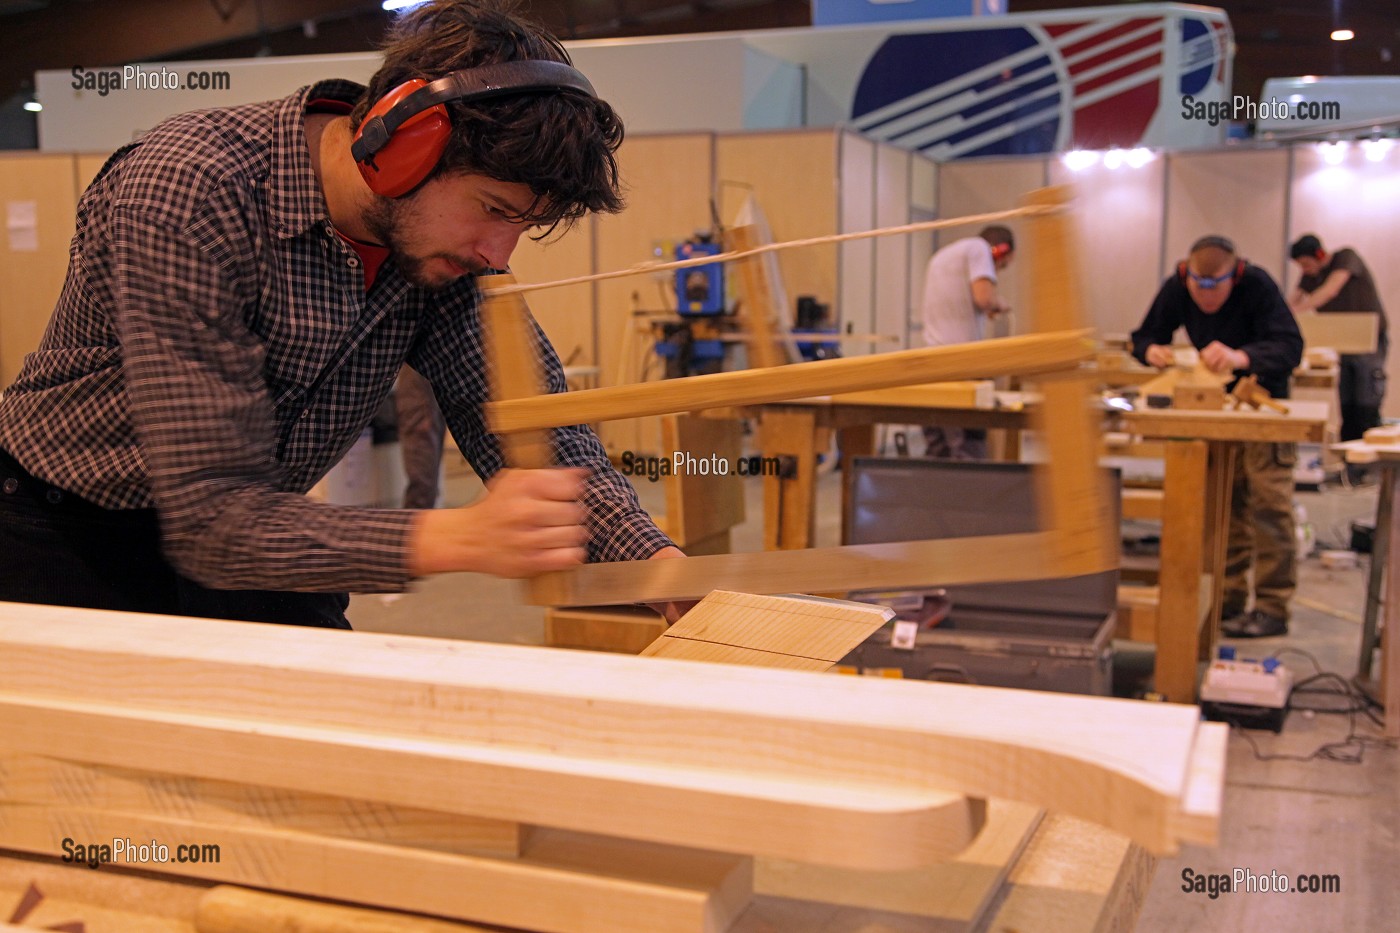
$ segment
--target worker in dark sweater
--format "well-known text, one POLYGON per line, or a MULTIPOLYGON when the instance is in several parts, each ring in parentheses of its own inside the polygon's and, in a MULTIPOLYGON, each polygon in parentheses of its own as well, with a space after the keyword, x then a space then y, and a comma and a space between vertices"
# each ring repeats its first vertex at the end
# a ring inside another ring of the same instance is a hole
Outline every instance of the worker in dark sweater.
MULTIPOLYGON (((1214 372, 1256 376, 1260 385, 1277 398, 1288 397, 1290 375, 1301 361, 1303 341, 1295 321, 1275 281, 1263 270, 1239 258, 1231 241, 1221 236, 1205 236, 1192 245, 1189 257, 1162 285, 1141 326, 1132 335, 1134 357, 1159 369, 1173 364, 1171 342, 1176 329, 1184 327, 1203 364, 1214 372)), ((1232 492, 1222 611, 1222 632, 1229 637, 1263 637, 1287 634, 1290 601, 1297 585, 1297 573, 1292 471, 1297 458, 1295 444, 1256 442, 1244 444, 1236 460, 1232 492), (1253 566, 1254 609, 1248 612, 1249 570, 1253 566)))

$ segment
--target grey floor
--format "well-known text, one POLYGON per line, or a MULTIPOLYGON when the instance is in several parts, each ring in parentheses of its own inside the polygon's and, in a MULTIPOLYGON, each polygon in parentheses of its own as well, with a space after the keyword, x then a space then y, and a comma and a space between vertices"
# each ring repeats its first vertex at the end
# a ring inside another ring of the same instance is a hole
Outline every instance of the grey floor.
MULTIPOLYGON (((1329 760, 1260 760, 1269 756, 1308 756, 1321 747, 1344 741, 1354 725, 1346 715, 1293 712, 1280 735, 1260 731, 1231 733, 1221 842, 1216 848, 1190 847, 1160 863, 1137 929, 1157 933, 1223 931, 1376 931, 1400 929, 1400 755, 1393 747, 1366 744, 1356 765, 1329 760), (1199 876, 1249 871, 1256 877, 1335 876, 1340 893, 1226 893, 1216 897, 1182 890, 1187 869, 1199 876)), ((353 598, 349 616, 358 629, 523 644, 541 643, 542 611, 521 604, 516 583, 460 573, 433 578, 395 600, 369 594, 353 598)), ((1296 652, 1308 652, 1321 670, 1349 677, 1356 671, 1367 573, 1364 556, 1355 570, 1326 570, 1315 554, 1304 561, 1289 637, 1238 643, 1248 657, 1278 652, 1300 680, 1314 672, 1313 661, 1296 652)), ((1320 549, 1348 546, 1353 519, 1374 519, 1375 488, 1328 487, 1298 495, 1320 549)), ((818 545, 838 543, 838 476, 826 475, 820 481, 818 545)), ((758 480, 746 480, 750 519, 736 533, 737 550, 758 550, 761 544, 761 494, 758 480)), ((453 479, 443 495, 447 506, 467 503, 480 492, 475 480, 453 479)), ((1151 663, 1145 645, 1119 644, 1120 666, 1128 671, 1151 663)), ((643 504, 659 511, 664 505, 660 486, 641 482, 643 504)), ((1356 734, 1373 737, 1378 731, 1365 717, 1356 717, 1356 734)), ((1308 693, 1307 704, 1337 706, 1337 698, 1308 693)))

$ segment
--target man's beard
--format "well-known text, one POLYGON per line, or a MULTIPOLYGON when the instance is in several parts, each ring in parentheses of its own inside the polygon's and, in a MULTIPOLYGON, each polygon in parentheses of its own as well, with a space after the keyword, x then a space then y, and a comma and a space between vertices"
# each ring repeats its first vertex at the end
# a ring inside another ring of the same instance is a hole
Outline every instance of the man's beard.
POLYGON ((404 247, 401 233, 407 205, 403 201, 377 196, 364 214, 364 220, 376 242, 389 248, 391 258, 405 279, 413 285, 433 291, 445 290, 454 280, 431 279, 425 274, 424 270, 429 259, 412 254, 404 247))

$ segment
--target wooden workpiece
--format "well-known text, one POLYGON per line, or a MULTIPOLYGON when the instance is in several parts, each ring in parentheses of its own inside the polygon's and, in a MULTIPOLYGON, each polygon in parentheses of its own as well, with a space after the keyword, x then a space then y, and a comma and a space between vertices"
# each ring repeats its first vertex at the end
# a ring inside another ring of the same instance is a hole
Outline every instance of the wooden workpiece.
POLYGON ((506 434, 567 425, 732 406, 929 382, 984 379, 1007 373, 1040 373, 1070 368, 1093 354, 1088 330, 1073 330, 993 339, 970 344, 899 351, 860 357, 818 361, 766 369, 747 370, 487 403, 488 422, 495 433, 506 434))
POLYGON ((893 610, 880 606, 813 598, 778 597, 714 590, 640 654, 644 656, 678 658, 779 668, 824 671, 851 652, 894 616, 893 610))
MULTIPOLYGON (((884 816, 941 806, 944 791, 1017 799, 1105 823, 1162 852, 1178 842, 1183 768, 1191 758, 1199 727, 1196 710, 1065 695, 853 678, 598 654, 196 620, 9 604, 0 615, 0 748, 10 755, 82 756, 90 764, 155 770, 617 835, 755 852, 777 845, 740 805, 745 799, 812 813, 813 828, 863 811, 877 827, 884 816), (1080 773, 1074 782, 1045 782, 1042 776, 1062 767, 1080 773), (384 742, 385 736, 413 736, 412 742, 384 742)), ((808 858, 823 847, 837 860, 919 861, 928 842, 904 828, 918 824, 908 813, 898 818, 898 838, 867 847, 841 835, 829 848, 809 839, 808 858)))
MULTIPOLYGON (((480 311, 492 397, 501 400, 541 397, 544 388, 534 325, 523 298, 516 292, 484 302, 480 311)), ((503 455, 508 466, 531 469, 540 469, 554 464, 551 438, 548 431, 539 429, 500 437, 503 455)), ((482 277, 482 288, 515 284, 514 276, 507 274, 482 277)))

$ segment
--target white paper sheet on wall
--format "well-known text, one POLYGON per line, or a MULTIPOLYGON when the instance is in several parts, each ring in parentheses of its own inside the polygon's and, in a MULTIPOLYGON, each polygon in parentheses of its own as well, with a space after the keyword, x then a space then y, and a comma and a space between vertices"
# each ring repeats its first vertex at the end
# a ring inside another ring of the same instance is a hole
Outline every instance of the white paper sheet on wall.
POLYGON ((39 247, 37 224, 37 201, 8 201, 6 205, 6 223, 9 250, 13 252, 37 252, 39 247))

